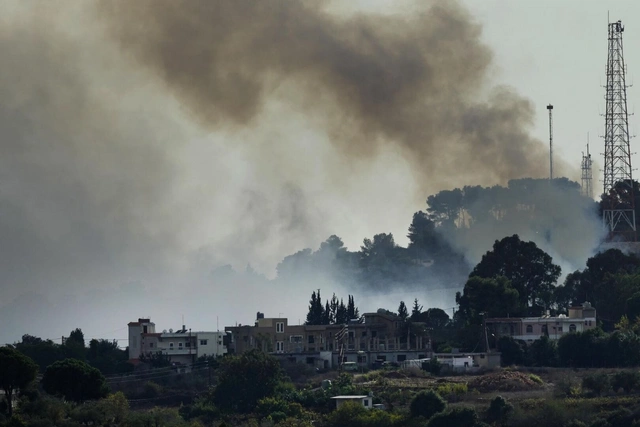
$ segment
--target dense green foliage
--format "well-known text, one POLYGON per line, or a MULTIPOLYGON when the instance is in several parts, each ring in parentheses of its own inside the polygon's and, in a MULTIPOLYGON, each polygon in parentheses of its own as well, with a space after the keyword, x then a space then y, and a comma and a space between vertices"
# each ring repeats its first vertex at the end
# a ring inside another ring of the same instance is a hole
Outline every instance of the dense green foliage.
POLYGON ((480 311, 485 312, 491 316, 520 315, 538 314, 543 308, 551 306, 554 286, 561 272, 561 268, 553 263, 551 257, 531 242, 523 242, 516 234, 495 242, 492 249, 485 254, 470 274, 462 295, 456 297, 462 313, 470 321, 476 320, 473 315, 480 311))
POLYGON ((24 389, 35 379, 38 369, 37 365, 32 360, 13 348, 7 347, 0 347, 0 389, 4 390, 4 395, 7 405, 7 411, 10 417, 12 414, 12 404, 14 391, 24 389))
POLYGON ((283 373, 279 362, 274 358, 258 350, 253 350, 238 356, 229 356, 223 359, 219 369, 218 382, 213 401, 220 409, 228 411, 247 412, 252 411, 256 406, 259 400, 272 395, 279 383, 283 378, 283 373))
POLYGON ((330 302, 328 299, 323 306, 319 288, 317 292, 313 291, 310 299, 309 308, 305 324, 311 325, 347 324, 350 320, 359 318, 359 311, 355 304, 355 300, 353 296, 349 294, 347 306, 341 298, 339 302, 335 292, 330 302))
POLYGON ((423 417, 427 419, 438 413, 443 411, 446 407, 446 403, 438 393, 432 390, 427 391, 423 391, 417 394, 412 401, 410 407, 410 413, 412 417, 423 417))
POLYGON ((46 369, 43 377, 42 384, 45 391, 53 395, 59 395, 70 401, 79 402, 96 399, 106 396, 108 389, 105 378, 99 370, 90 366, 86 363, 76 359, 67 359, 55 362, 46 369))

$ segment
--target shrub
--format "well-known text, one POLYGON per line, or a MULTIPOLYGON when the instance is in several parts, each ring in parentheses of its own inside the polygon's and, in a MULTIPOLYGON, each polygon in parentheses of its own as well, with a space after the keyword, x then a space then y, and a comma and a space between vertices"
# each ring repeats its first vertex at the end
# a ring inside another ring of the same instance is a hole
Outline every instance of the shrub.
POLYGON ((399 424, 402 420, 402 416, 385 411, 375 410, 370 410, 363 407, 360 403, 354 402, 345 402, 339 408, 328 415, 326 420, 327 422, 325 425, 333 427, 390 427, 399 424))
POLYGON ((529 377, 531 380, 539 384, 543 384, 544 383, 542 379, 537 375, 533 374, 530 374, 529 377))
POLYGON ((466 383, 446 383, 437 386, 436 391, 439 395, 444 397, 449 400, 454 400, 460 396, 466 394, 468 391, 468 387, 466 383))
POLYGON ((611 385, 614 391, 618 391, 621 387, 625 393, 629 393, 640 384, 640 373, 635 371, 629 372, 620 371, 615 373, 611 379, 611 385))
POLYGON ((268 397, 258 401, 256 412, 263 417, 266 417, 274 414, 272 413, 281 412, 287 416, 298 417, 302 412, 302 406, 297 403, 289 402, 276 398, 268 397))
POLYGON ((444 413, 440 413, 433 416, 429 421, 427 425, 429 427, 476 427, 479 423, 476 412, 470 408, 462 408, 458 407, 450 410, 444 413))
POLYGON ((491 402, 486 414, 487 420, 492 423, 497 423, 501 424, 506 421, 513 411, 513 405, 501 396, 496 396, 491 402))
POLYGON ((590 375, 583 378, 582 384, 583 388, 591 390, 597 395, 599 396, 610 388, 610 383, 608 375, 604 373, 598 373, 590 375))
POLYGON ((425 370, 433 375, 439 375, 442 369, 442 364, 438 361, 436 357, 433 357, 427 362, 423 364, 423 369, 426 369, 425 370))
POLYGON ((158 384, 152 381, 148 381, 144 384, 143 393, 144 398, 152 398, 160 396, 162 393, 162 387, 158 384))
POLYGON ((412 401, 410 407, 410 412, 412 417, 422 416, 428 419, 437 413, 442 412, 446 407, 446 403, 438 393, 431 390, 427 391, 423 391, 417 394, 412 401))
POLYGON ((566 397, 577 396, 581 394, 581 389, 579 384, 574 377, 568 376, 563 376, 555 382, 554 396, 559 397, 566 397))

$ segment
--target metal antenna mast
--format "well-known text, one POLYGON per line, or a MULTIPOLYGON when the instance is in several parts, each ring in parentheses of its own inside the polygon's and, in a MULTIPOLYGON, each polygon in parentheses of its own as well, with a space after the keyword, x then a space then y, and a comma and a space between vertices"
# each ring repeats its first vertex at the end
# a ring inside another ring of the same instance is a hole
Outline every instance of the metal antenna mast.
POLYGON ((628 126, 628 119, 626 85, 625 79, 626 71, 623 54, 623 42, 622 35, 624 28, 621 21, 608 24, 608 59, 606 69, 606 93, 604 169, 603 222, 608 232, 608 241, 636 241, 636 222, 631 160, 630 141, 628 126))
POLYGON ((581 166, 582 174, 582 183, 581 187, 582 193, 585 197, 593 198, 592 177, 592 161, 591 156, 589 150, 589 142, 587 142, 586 151, 586 156, 584 152, 583 153, 581 166))
POLYGON ((549 104, 547 108, 549 112, 549 151, 550 173, 550 180, 553 180, 553 124, 552 117, 553 105, 549 104))

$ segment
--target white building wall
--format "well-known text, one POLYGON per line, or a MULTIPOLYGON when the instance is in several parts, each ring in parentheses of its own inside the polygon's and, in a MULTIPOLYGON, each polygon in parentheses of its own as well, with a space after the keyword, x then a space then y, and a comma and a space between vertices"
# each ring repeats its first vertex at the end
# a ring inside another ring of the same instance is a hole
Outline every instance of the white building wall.
POLYGON ((227 349, 223 344, 223 340, 224 332, 196 332, 197 357, 210 356, 220 357, 227 353, 227 349))

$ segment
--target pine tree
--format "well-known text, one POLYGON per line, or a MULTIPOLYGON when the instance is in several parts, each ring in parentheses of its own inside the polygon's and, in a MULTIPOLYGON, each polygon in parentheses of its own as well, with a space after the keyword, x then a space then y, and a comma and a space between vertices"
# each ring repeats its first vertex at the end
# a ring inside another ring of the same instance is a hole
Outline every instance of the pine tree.
POLYGON ((358 318, 358 311, 355 305, 354 297, 351 295, 348 296, 347 315, 348 319, 350 320, 358 318))
POLYGON ((331 314, 329 302, 327 299, 323 313, 323 320, 322 324, 324 325, 328 325, 331 324, 331 314))
POLYGON ((405 301, 401 301, 399 306, 398 309, 398 316, 403 320, 401 321, 406 321, 409 316, 408 310, 404 302, 405 301))
POLYGON ((320 291, 318 288, 317 295, 315 291, 312 294, 309 307, 309 311, 307 315, 306 324, 311 325, 319 325, 323 324, 324 318, 324 308, 322 304, 321 299, 320 291))
POLYGON ((344 303, 343 299, 341 299, 337 309, 336 316, 336 324, 347 324, 349 319, 348 318, 348 314, 347 309, 344 303))
POLYGON ((415 321, 419 319, 420 315, 421 315, 423 306, 419 305, 418 299, 416 297, 414 300, 413 308, 412 306, 411 320, 415 321))
POLYGON ((330 320, 332 324, 336 324, 337 322, 336 318, 337 316, 337 311, 339 304, 339 303, 338 299, 334 292, 330 304, 331 313, 330 316, 330 320))

